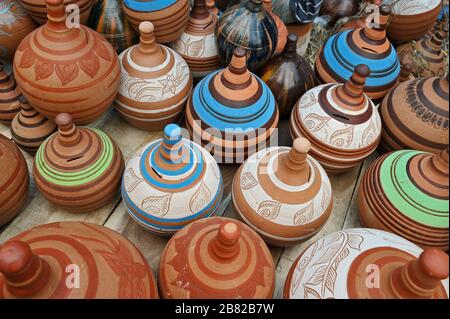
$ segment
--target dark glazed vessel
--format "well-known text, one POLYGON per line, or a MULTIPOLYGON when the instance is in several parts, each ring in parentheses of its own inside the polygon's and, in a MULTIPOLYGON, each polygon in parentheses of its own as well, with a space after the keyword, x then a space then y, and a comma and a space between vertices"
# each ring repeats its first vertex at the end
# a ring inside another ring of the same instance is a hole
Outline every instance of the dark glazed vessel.
POLYGON ((331 20, 329 22, 333 25, 339 20, 345 17, 349 17, 353 16, 357 13, 359 6, 359 0, 324 0, 321 9, 321 15, 329 16, 331 20))

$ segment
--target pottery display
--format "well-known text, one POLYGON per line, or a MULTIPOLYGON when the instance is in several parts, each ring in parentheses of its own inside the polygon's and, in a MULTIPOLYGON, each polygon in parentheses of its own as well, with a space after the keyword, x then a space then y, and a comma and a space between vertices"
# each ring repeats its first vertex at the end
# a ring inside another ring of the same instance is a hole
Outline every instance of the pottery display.
POLYGON ((325 83, 344 82, 350 78, 355 66, 359 64, 366 64, 371 70, 370 76, 366 79, 365 93, 372 99, 382 99, 396 83, 400 73, 400 63, 395 49, 386 37, 386 27, 391 11, 389 5, 383 5, 380 7, 379 28, 372 28, 370 24, 358 29, 344 31, 330 37, 325 43, 317 57, 315 67, 319 78, 325 83))
POLYGON ((199 79, 214 71, 219 69, 221 66, 215 34, 215 29, 217 25, 218 18, 215 14, 210 12, 206 6, 206 0, 195 0, 194 5, 191 11, 187 26, 183 34, 176 41, 172 43, 172 48, 181 55, 188 64, 194 78, 199 79))
POLYGON ((273 9, 272 0, 263 0, 263 6, 271 15, 277 27, 278 35, 277 45, 275 49, 275 54, 280 54, 283 50, 285 46, 287 41, 288 31, 286 26, 282 20, 275 14, 273 13, 273 9))
POLYGON ((322 4, 320 14, 327 17, 329 20, 329 24, 333 25, 339 20, 346 17, 351 17, 357 14, 359 7, 359 0, 324 0, 322 4))
POLYGON ((308 47, 309 46, 311 34, 313 26, 313 23, 302 24, 294 23, 295 24, 290 24, 286 25, 287 28, 289 33, 294 33, 298 36, 297 45, 297 54, 303 57, 306 56, 308 47))
POLYGON ((397 151, 385 155, 377 159, 366 172, 360 185, 358 201, 359 213, 361 224, 368 227, 389 231, 409 240, 422 247, 433 247, 448 250, 449 246, 449 152, 448 147, 436 154, 410 150, 397 151))
POLYGON ((313 21, 319 14, 322 4, 324 0, 290 0, 290 8, 294 16, 298 22, 303 23, 309 23, 313 21))
POLYGON ((355 228, 328 234, 310 245, 298 258, 293 264, 288 274, 284 288, 284 298, 295 299, 440 299, 448 299, 449 256, 444 252, 435 248, 431 248, 424 251, 412 243, 394 234, 374 229, 355 228))
POLYGON ((190 4, 190 0, 122 0, 124 11, 128 19, 137 31, 141 22, 148 21, 152 22, 155 27, 155 35, 157 43, 169 43, 174 41, 179 38, 185 29, 189 18, 190 4))
POLYGON ((24 9, 14 0, 3 0, 0 4, 0 59, 4 59, 12 62, 16 49, 25 36, 36 28, 36 23, 29 17, 24 9))
POLYGON ((381 121, 379 113, 374 104, 367 95, 363 93, 366 79, 370 76, 370 71, 366 65, 357 65, 351 79, 344 84, 327 84, 316 87, 304 94, 293 110, 290 125, 291 134, 293 138, 300 137, 306 137, 311 141, 312 147, 310 154, 319 161, 328 173, 340 173, 358 165, 376 149, 379 143, 381 135, 381 121))
POLYGON ((160 235, 171 235, 193 221, 213 215, 221 202, 223 191, 223 183, 220 170, 214 158, 203 148, 187 139, 183 138, 181 128, 173 123, 164 128, 164 137, 149 144, 142 149, 132 158, 128 161, 125 171, 122 187, 122 197, 129 215, 138 223, 151 232, 160 235))
MULTIPOLYGON (((42 25, 47 22, 47 9, 46 4, 47 0, 18 0, 30 16, 38 23, 42 25)), ((74 5, 78 6, 79 12, 79 19, 80 23, 86 25, 94 2, 94 0, 64 0, 64 7, 74 5)), ((69 14, 73 12, 75 11, 68 11, 69 14)))
POLYGON ((9 75, 4 69, 4 65, 0 61, 0 123, 3 123, 7 124, 11 122, 14 117, 20 110, 20 104, 19 97, 21 96, 20 92, 13 75, 9 75))
POLYGON ((166 125, 177 121, 184 111, 188 97, 192 89, 192 77, 187 64, 181 56, 173 50, 155 42, 153 23, 143 21, 140 26, 140 43, 126 50, 120 54, 119 59, 121 70, 121 78, 119 90, 115 100, 115 107, 121 116, 134 126, 147 130, 160 130, 166 125))
POLYGON ((290 6, 290 0, 272 0, 273 9, 273 13, 275 14, 282 19, 282 21, 286 24, 296 23, 297 21, 290 6))
POLYGON ((248 225, 260 234, 263 239, 268 243, 275 246, 291 246, 307 240, 316 234, 324 225, 330 216, 333 205, 333 198, 331 186, 329 179, 323 168, 315 159, 308 155, 311 145, 307 139, 299 138, 294 141, 292 148, 284 147, 274 147, 263 150, 250 157, 240 168, 234 178, 232 192, 233 203, 238 216, 248 225))
POLYGON ((232 219, 220 217, 213 217, 193 222, 175 234, 168 243, 162 254, 160 262, 158 281, 162 298, 179 299, 267 299, 272 298, 275 284, 275 269, 272 255, 262 239, 250 228, 242 223, 232 219))
POLYGON ((37 151, 40 145, 51 135, 57 130, 57 126, 53 121, 48 119, 32 108, 23 96, 19 98, 21 105, 21 110, 14 118, 11 124, 11 136, 15 143, 22 149, 33 154, 37 151))
POLYGON ((138 38, 137 34, 126 17, 123 11, 119 0, 97 0, 94 5, 90 14, 88 22, 88 26, 102 35, 111 44, 118 54, 119 54, 126 49, 134 45, 138 42, 138 38))
POLYGON ((385 97, 380 107, 380 113, 383 125, 383 129, 380 146, 383 151, 387 152, 396 150, 409 149, 419 150, 436 153, 446 147, 449 143, 449 83, 448 78, 429 77, 425 78, 413 79, 400 84, 385 97))
POLYGON ((273 56, 278 45, 278 28, 270 13, 265 10, 262 4, 263 0, 248 0, 230 8, 220 16, 216 33, 219 55, 224 65, 228 65, 232 59, 234 51, 238 46, 246 49, 247 61, 248 68, 253 72, 264 66, 267 61, 273 56))
POLYGON ((244 49, 237 47, 230 65, 226 68, 210 74, 198 83, 189 99, 186 111, 186 125, 194 141, 202 144, 213 154, 217 161, 228 164, 241 163, 260 148, 265 148, 275 134, 279 118, 279 113, 274 96, 267 85, 257 76, 249 72, 246 66, 246 53, 244 49))
POLYGON ((120 79, 120 71, 117 54, 110 44, 98 33, 82 25, 78 28, 68 28, 65 22, 67 15, 64 10, 63 0, 46 0, 48 11, 48 22, 28 35, 22 42, 16 52, 14 60, 14 72, 18 86, 33 108, 45 116, 53 119, 60 113, 69 112, 76 124, 86 124, 100 117, 111 104, 117 92, 120 79))
POLYGON ((65 112, 57 116, 55 121, 58 126, 58 132, 49 137, 39 148, 36 154, 33 167, 33 175, 38 190, 51 202, 71 212, 90 212, 107 204, 115 198, 119 189, 124 166, 122 154, 118 146, 108 135, 97 129, 75 126, 70 115, 65 112))
POLYGON ((108 228, 87 222, 58 222, 38 226, 21 233, 0 246, 0 299, 30 298, 35 299, 143 299, 158 298, 158 291, 152 271, 146 259, 133 243, 116 232, 108 228))
POLYGON ((307 61, 298 55, 296 51, 298 38, 294 33, 289 34, 287 43, 283 52, 281 55, 271 59, 264 67, 260 73, 262 79, 269 87, 273 93, 280 111, 280 117, 288 118, 291 114, 292 108, 301 96, 316 85, 316 78, 314 72, 307 61))
POLYGON ((2 169, 0 169, 0 227, 4 225, 14 218, 20 211, 24 205, 27 198, 29 187, 29 178, 27 165, 24 156, 16 145, 2 134, 0 134, 0 161, 2 169))

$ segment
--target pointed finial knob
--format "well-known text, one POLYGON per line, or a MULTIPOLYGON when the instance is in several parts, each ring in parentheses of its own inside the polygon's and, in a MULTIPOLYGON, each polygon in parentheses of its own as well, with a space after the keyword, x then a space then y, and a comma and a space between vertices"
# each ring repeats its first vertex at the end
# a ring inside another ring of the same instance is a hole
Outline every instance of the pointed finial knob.
MULTIPOLYGON (((355 68, 353 73, 350 79, 345 83, 343 88, 345 93, 349 99, 354 100, 352 99, 359 100, 358 103, 363 103, 364 99, 364 88, 366 80, 369 76, 371 71, 367 65, 363 64, 358 64, 355 68)), ((354 105, 356 101, 354 101, 350 104, 354 105)))
POLYGON ((216 255, 221 258, 225 259, 229 259, 235 256, 238 252, 237 247, 238 241, 241 235, 241 231, 239 226, 236 222, 232 221, 228 221, 221 224, 216 237, 213 241, 213 250, 216 255))
POLYGON ((64 1, 62 0, 45 0, 45 1, 47 5, 47 16, 48 20, 47 24, 52 28, 57 29, 68 29, 66 25, 66 21, 67 15, 64 6, 64 1))
POLYGON ((79 131, 76 127, 70 114, 66 113, 60 113, 55 117, 55 122, 58 127, 58 139, 61 145, 68 147, 75 145, 80 141, 81 135, 79 131))
POLYGON ((146 53, 150 53, 155 52, 157 48, 156 45, 156 40, 154 36, 154 26, 151 22, 147 21, 142 21, 139 26, 140 38, 139 48, 142 52, 146 53))

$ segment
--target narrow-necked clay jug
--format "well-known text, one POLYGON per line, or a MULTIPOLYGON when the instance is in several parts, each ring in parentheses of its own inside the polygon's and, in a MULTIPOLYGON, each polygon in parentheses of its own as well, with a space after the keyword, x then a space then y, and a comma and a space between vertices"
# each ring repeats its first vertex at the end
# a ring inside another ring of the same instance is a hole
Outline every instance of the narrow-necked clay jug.
POLYGON ((274 20, 277 27, 278 33, 278 38, 277 45, 275 49, 275 54, 280 54, 283 50, 285 46, 287 41, 288 31, 285 24, 284 23, 274 12, 273 14, 273 9, 272 0, 263 0, 263 6, 270 14, 274 20))
POLYGON ((20 103, 19 99, 21 95, 16 83, 14 76, 7 73, 3 64, 0 61, 0 123, 2 122, 6 124, 9 124, 17 113, 20 111, 20 103))
POLYGON ((272 255, 262 239, 250 228, 241 222, 227 218, 219 217, 210 217, 190 224, 175 234, 168 243, 161 257, 159 272, 159 285, 162 298, 183 299, 270 299, 273 295, 275 280, 275 270, 272 255))

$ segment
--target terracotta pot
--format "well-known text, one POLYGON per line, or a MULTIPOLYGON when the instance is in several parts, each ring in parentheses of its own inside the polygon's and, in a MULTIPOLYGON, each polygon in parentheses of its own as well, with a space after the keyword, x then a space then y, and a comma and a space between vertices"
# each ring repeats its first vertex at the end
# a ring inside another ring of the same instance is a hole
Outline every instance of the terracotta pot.
POLYGON ((437 154, 426 153, 418 151, 407 150, 392 152, 378 159, 367 171, 360 185, 358 202, 361 223, 365 226, 385 230, 399 235, 422 247, 434 247, 449 250, 449 154, 447 145, 446 149, 437 154))
POLYGON ((123 9, 128 19, 133 26, 137 30, 141 22, 146 21, 151 21, 155 27, 155 36, 158 43, 169 43, 174 41, 179 38, 185 29, 189 18, 190 5, 189 0, 123 0, 123 9))
POLYGON ((359 0, 324 0, 321 9, 321 15, 328 16, 330 19, 330 24, 333 25, 339 20, 346 17, 351 17, 357 14, 359 7, 359 0))
POLYGON ((12 62, 16 49, 25 36, 36 28, 36 23, 28 16, 26 12, 16 1, 10 0, 5 0, 0 3, 0 59, 4 59, 12 62))
POLYGON ((195 142, 203 144, 213 154, 217 161, 228 164, 241 163, 249 156, 259 149, 266 147, 275 133, 279 118, 279 114, 275 99, 268 86, 259 78, 247 70, 245 49, 237 48, 230 64, 227 68, 211 74, 198 83, 189 99, 186 114, 186 124, 195 142))
POLYGON ((117 54, 109 43, 98 33, 82 25, 78 28, 68 28, 65 23, 66 15, 64 11, 62 0, 47 0, 49 21, 44 25, 34 31, 23 40, 16 53, 14 61, 14 71, 18 86, 31 105, 44 116, 54 119, 59 113, 65 112, 70 113, 76 124, 85 124, 93 121, 101 116, 111 104, 117 92, 120 80, 119 75, 120 71, 117 54))
POLYGON ((323 1, 324 0, 290 0, 290 8, 294 16, 298 22, 303 23, 309 23, 313 21, 319 14, 323 1))
POLYGON ((35 299, 143 299, 158 298, 158 292, 155 279, 146 259, 138 249, 128 240, 109 228, 85 222, 60 222, 41 225, 21 233, 0 246, 0 299, 30 298, 35 299))
POLYGON ((443 299, 448 299, 448 288, 449 258, 447 254, 438 249, 428 249, 424 251, 412 243, 396 235, 375 229, 357 228, 345 230, 327 235, 313 243, 303 252, 293 264, 288 274, 284 288, 284 298, 295 299, 443 299))
POLYGON ((297 47, 297 54, 303 57, 307 54, 307 50, 309 45, 311 33, 313 27, 313 23, 302 24, 294 23, 296 24, 292 24, 286 25, 286 26, 289 32, 290 33, 294 33, 298 36, 297 47))
POLYGON ((58 131, 43 143, 36 154, 33 169, 33 174, 37 188, 49 201, 69 211, 83 213, 95 210, 111 202, 117 196, 124 167, 124 163, 121 151, 114 141, 104 133, 96 129, 75 127, 69 114, 63 113, 56 117, 58 131))
POLYGON ((263 0, 263 6, 271 15, 277 27, 278 33, 278 38, 277 45, 275 49, 275 54, 280 54, 283 50, 285 46, 287 41, 288 31, 286 26, 282 20, 277 15, 273 13, 273 9, 272 0, 263 0))
POLYGON ((20 111, 20 105, 19 98, 21 95, 14 78, 12 74, 10 75, 4 70, 4 66, 0 61, 0 123, 9 124, 17 113, 20 111))
POLYGON ((272 298, 275 284, 275 271, 273 259, 269 250, 257 233, 245 225, 235 220, 221 217, 212 217, 194 222, 176 233, 168 243, 161 257, 159 272, 159 285, 162 298, 179 299, 267 299, 272 298))
POLYGON ((340 173, 358 165, 373 152, 376 150, 381 136, 381 122, 379 114, 374 104, 367 95, 363 93, 365 82, 370 73, 366 65, 357 65, 351 79, 344 84, 328 84, 319 86, 307 92, 299 101, 293 110, 290 125, 292 138, 305 137, 311 141, 312 147, 310 154, 321 163, 328 173, 340 173))
POLYGON ((298 22, 293 14, 293 12, 291 9, 290 4, 290 0, 272 0, 273 8, 273 13, 280 17, 285 24, 290 24, 298 22))
POLYGON ((47 119, 29 105, 28 101, 22 96, 20 98, 21 110, 14 118, 11 124, 11 135, 15 143, 22 149, 32 154, 34 154, 45 140, 57 130, 56 124, 51 120, 47 119))
POLYGON ((11 141, 1 134, 0 135, 0 163, 2 163, 2 168, 0 171, 0 226, 4 225, 14 218, 20 211, 25 203, 28 194, 29 184, 29 178, 27 165, 24 157, 18 147, 11 141))

